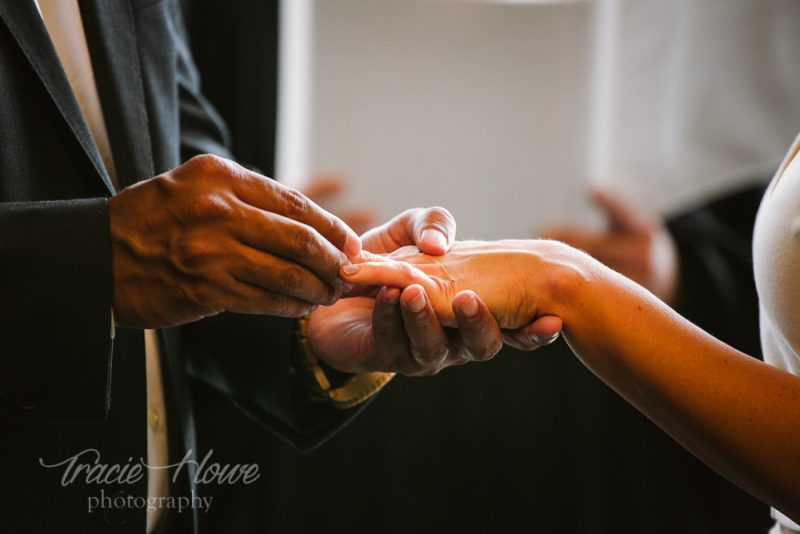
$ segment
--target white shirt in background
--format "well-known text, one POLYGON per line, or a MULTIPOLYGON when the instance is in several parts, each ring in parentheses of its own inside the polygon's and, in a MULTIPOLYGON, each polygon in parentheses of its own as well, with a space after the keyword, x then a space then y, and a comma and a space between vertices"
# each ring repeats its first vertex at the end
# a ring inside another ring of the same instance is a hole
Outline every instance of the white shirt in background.
POLYGON ((796 23, 800 18, 800 3, 795 0, 596 0, 596 39, 591 104, 589 179, 618 191, 642 208, 669 215, 692 207, 759 180, 765 183, 781 162, 786 149, 800 127, 800 36, 796 23))

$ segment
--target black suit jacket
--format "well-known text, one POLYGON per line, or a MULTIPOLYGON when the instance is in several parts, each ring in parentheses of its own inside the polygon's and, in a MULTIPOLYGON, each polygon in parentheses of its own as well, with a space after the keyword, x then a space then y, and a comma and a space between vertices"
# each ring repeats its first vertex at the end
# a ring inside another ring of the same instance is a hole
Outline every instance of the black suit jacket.
MULTIPOLYGON (((146 385, 142 331, 118 329, 113 344, 110 335, 112 280, 106 200, 115 193, 33 0, 0 0, 0 332, 0 532, 103 532, 109 529, 140 534, 144 533, 144 509, 133 506, 88 513, 88 499, 96 495, 146 497, 146 478, 135 484, 86 484, 81 479, 63 484, 64 468, 44 468, 87 450, 98 450, 100 463, 113 464, 146 459, 146 385)), ((185 38, 179 8, 172 0, 83 0, 79 1, 120 188, 173 168, 192 155, 208 152, 229 157, 225 126, 200 92, 199 82, 185 38)), ((230 397, 244 412, 301 448, 314 447, 349 415, 309 403, 291 365, 293 320, 225 314, 216 318, 160 333, 171 460, 176 461, 194 447, 193 414, 186 384, 189 372, 230 397)), ((187 513, 173 521, 174 532, 203 530, 196 513, 187 513)), ((185 471, 171 490, 172 494, 202 493, 185 471)), ((95 461, 90 451, 80 461, 95 461)))

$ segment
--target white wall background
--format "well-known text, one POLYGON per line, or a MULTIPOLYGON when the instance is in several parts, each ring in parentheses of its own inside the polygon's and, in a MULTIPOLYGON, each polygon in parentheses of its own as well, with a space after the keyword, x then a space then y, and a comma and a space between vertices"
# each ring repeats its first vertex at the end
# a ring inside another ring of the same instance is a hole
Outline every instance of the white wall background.
POLYGON ((296 184, 311 171, 336 171, 348 177, 351 188, 348 204, 372 205, 386 218, 410 206, 443 205, 452 211, 458 220, 460 238, 530 237, 540 224, 556 221, 590 220, 585 191, 587 124, 593 28, 592 3, 578 2, 537 5, 490 4, 474 2, 423 0, 287 0, 284 10, 284 52, 292 61, 283 68, 278 176, 296 184))
POLYGON ((479 0, 284 0, 284 16, 279 165, 278 177, 299 180, 315 171, 339 171, 350 178, 353 188, 350 202, 376 206, 385 218, 410 206, 439 204, 450 208, 460 223, 460 237, 529 237, 537 226, 551 222, 593 222, 584 191, 589 181, 614 191, 646 211, 668 215, 769 177, 800 127, 800 68, 800 34, 793 23, 800 17, 800 3, 795 0, 537 0, 492 2, 479 0))

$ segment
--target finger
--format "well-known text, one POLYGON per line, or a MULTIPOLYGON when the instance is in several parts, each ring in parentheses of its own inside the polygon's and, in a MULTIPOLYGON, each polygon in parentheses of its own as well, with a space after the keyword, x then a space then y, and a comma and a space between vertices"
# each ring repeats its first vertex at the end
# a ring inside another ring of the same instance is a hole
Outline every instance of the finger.
POLYGON ((269 254, 279 256, 309 269, 334 288, 345 290, 347 284, 339 278, 339 269, 349 262, 348 258, 313 228, 304 224, 280 215, 258 209, 245 205, 241 205, 244 215, 233 230, 234 235, 244 244, 269 254))
POLYGON ((418 246, 423 252, 434 255, 441 255, 448 251, 455 239, 456 229, 455 221, 451 214, 443 208, 435 207, 426 209, 420 208, 409 209, 395 217, 390 221, 365 233, 362 237, 365 247, 375 252, 388 253, 405 246, 418 246))
POLYGON ((468 290, 458 293, 454 298, 452 304, 462 341, 463 349, 472 360, 483 361, 490 359, 498 353, 503 343, 500 327, 491 313, 486 306, 474 292, 468 290))
POLYGON ((503 339, 506 344, 523 351, 531 351, 553 342, 558 338, 563 326, 562 321, 558 316, 542 316, 522 328, 512 331, 502 331, 503 339))
POLYGON ((362 250, 361 254, 357 257, 352 260, 354 264, 373 262, 382 263, 388 263, 396 261, 392 259, 388 255, 376 254, 366 250, 362 250))
POLYGON ((451 247, 456 235, 456 223, 454 217, 443 207, 432 207, 415 212, 412 217, 414 242, 408 244, 416 245, 422 252, 432 255, 442 255, 447 253, 451 247))
POLYGON ((345 188, 345 183, 343 179, 336 175, 317 175, 310 183, 300 188, 300 191, 315 202, 319 203, 337 196, 341 194, 345 188))
POLYGON ((603 211, 608 220, 609 228, 612 232, 638 233, 647 231, 650 225, 650 221, 631 206, 623 201, 620 197, 611 193, 611 192, 599 189, 593 189, 591 192, 592 201, 603 211))
MULTIPOLYGON (((374 297, 383 286, 379 285, 358 285, 353 283, 345 282, 350 289, 345 291, 342 296, 344 298, 348 298, 358 296, 369 296, 374 297)), ((361 253, 357 258, 353 258, 354 265, 355 264, 370 262, 383 263, 391 263, 395 261, 383 256, 371 253, 363 249, 361 253)))
POLYGON ((410 264, 399 261, 372 261, 364 263, 347 265, 340 268, 340 275, 345 281, 354 285, 375 286, 385 286, 405 288, 413 284, 420 284, 427 290, 435 290, 435 284, 432 279, 420 270, 410 264))
POLYGON ((236 313, 288 317, 300 317, 311 313, 317 306, 308 302, 295 298, 274 292, 235 278, 231 285, 231 289, 223 301, 226 310, 236 313))
POLYGON ((361 242, 355 232, 336 216, 324 210, 300 192, 255 173, 248 172, 245 180, 241 180, 236 192, 239 199, 246 203, 263 210, 279 214, 312 227, 337 248, 342 251, 350 257, 358 255, 361 249, 361 242))
POLYGON ((416 371, 410 374, 424 375, 433 374, 440 369, 448 353, 447 338, 444 331, 437 318, 422 286, 415 284, 403 290, 400 296, 400 306, 412 356, 418 367, 416 371))
POLYGON ((326 283, 311 271, 300 265, 279 257, 256 250, 242 247, 236 254, 239 261, 231 269, 231 273, 240 280, 284 296, 295 298, 309 303, 329 305, 334 303, 341 294, 340 290, 335 289, 326 283))
POLYGON ((410 350, 408 346, 408 341, 404 328, 403 319, 399 304, 400 290, 396 288, 388 288, 384 287, 379 292, 376 298, 372 316, 372 326, 373 340, 378 353, 382 355, 379 361, 375 362, 377 370, 390 371, 404 367, 408 367, 411 362, 410 350))

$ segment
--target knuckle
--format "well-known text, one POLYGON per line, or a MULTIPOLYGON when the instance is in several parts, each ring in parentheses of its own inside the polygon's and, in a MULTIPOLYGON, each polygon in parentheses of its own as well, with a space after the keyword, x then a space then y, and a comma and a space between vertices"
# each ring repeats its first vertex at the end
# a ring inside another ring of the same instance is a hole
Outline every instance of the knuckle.
MULTIPOLYGON (((178 173, 171 171, 155 177, 143 183, 146 183, 153 186, 159 193, 166 195, 170 195, 174 193, 178 185, 180 178, 178 173)), ((137 187, 137 184, 132 187, 137 187)))
POLYGON ((294 189, 288 188, 284 188, 282 194, 283 198, 282 199, 286 216, 287 216, 293 219, 304 219, 309 213, 311 208, 310 201, 300 192, 294 189))
POLYGON ((453 220, 453 217, 448 210, 440 206, 436 206, 427 209, 428 216, 433 220, 439 222, 448 223, 453 220))
POLYGON ((426 228, 434 228, 448 235, 455 229, 455 220, 448 210, 439 206, 425 209, 417 219, 417 223, 426 228))
POLYGON ((339 238, 347 233, 347 225, 337 217, 329 214, 323 211, 323 218, 319 229, 322 234, 329 237, 339 238))
POLYGON ((310 230, 307 228, 301 228, 293 235, 293 247, 296 254, 304 258, 314 255, 318 251, 317 240, 310 230))
POLYGON ((400 214, 396 217, 400 219, 405 219, 413 221, 418 220, 424 213, 424 208, 420 207, 413 207, 415 208, 410 208, 400 214))
POLYGON ((280 274, 279 281, 281 289, 288 292, 296 292, 302 285, 304 276, 300 269, 292 266, 287 268, 280 274))
POLYGON ((188 163, 192 166, 196 166, 199 170, 207 172, 215 171, 225 166, 225 160, 222 158, 213 154, 200 154, 190 159, 188 163))
POLYGON ((409 279, 413 279, 416 278, 417 271, 410 263, 402 262, 398 262, 395 266, 399 271, 402 276, 409 279))

